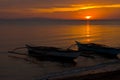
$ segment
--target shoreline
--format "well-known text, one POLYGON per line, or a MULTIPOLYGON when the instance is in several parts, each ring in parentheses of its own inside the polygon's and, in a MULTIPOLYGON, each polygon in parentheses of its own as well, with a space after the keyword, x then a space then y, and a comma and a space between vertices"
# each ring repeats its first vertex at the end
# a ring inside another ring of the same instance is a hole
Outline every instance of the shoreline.
POLYGON ((73 69, 60 72, 50 73, 40 77, 39 79, 41 80, 45 79, 56 80, 84 80, 85 77, 85 80, 89 80, 89 78, 93 78, 94 80, 97 80, 93 77, 97 78, 98 77, 102 77, 102 75, 105 76, 103 75, 112 74, 110 73, 115 74, 116 74, 120 73, 120 69, 118 68, 119 69, 114 69, 110 70, 106 68, 108 68, 113 67, 109 65, 113 64, 111 65, 118 63, 120 63, 119 60, 113 60, 115 61, 111 61, 103 63, 97 64, 93 66, 77 68, 73 69), (98 71, 96 74, 97 69, 98 71), (92 72, 95 71, 94 73, 92 72), (103 70, 105 71, 102 71, 103 70))
POLYGON ((76 76, 67 78, 57 79, 59 78, 53 80, 120 80, 120 70, 115 70, 117 71, 112 71, 100 73, 94 74, 90 74, 82 76, 76 76))

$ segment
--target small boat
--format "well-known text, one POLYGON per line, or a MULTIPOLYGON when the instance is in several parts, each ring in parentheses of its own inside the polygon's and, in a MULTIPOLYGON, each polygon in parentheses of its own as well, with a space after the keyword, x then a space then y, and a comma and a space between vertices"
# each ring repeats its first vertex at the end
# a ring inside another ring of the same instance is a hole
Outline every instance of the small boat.
POLYGON ((80 57, 80 52, 78 51, 68 50, 64 50, 60 48, 53 47, 41 46, 34 46, 26 45, 28 52, 29 55, 32 56, 40 58, 39 57, 45 58, 43 57, 52 58, 50 59, 55 58, 53 59, 57 58, 55 59, 65 60, 63 61, 68 60, 66 61, 71 60, 72 60, 78 57, 79 55, 80 57))
POLYGON ((89 43, 87 44, 76 41, 75 41, 79 51, 81 51, 92 52, 103 56, 109 58, 120 58, 120 49, 118 48, 114 48, 103 45, 93 43, 89 43))

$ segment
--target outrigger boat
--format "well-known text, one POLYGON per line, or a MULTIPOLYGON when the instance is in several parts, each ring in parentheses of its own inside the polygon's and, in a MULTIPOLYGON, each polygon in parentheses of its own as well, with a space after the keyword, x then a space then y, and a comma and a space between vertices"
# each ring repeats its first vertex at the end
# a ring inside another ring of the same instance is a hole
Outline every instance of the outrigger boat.
POLYGON ((28 52, 29 55, 32 56, 40 58, 39 57, 45 58, 44 57, 50 58, 53 59, 51 58, 59 59, 64 61, 67 60, 67 61, 72 60, 78 57, 79 55, 80 57, 80 52, 78 51, 68 50, 64 50, 60 48, 53 47, 41 46, 34 46, 26 45, 28 52))
POLYGON ((85 52, 83 51, 88 52, 92 52, 100 55, 108 58, 119 58, 120 60, 120 49, 118 48, 114 48, 103 45, 92 43, 85 44, 77 41, 75 41, 78 48, 78 51, 82 51, 85 52))

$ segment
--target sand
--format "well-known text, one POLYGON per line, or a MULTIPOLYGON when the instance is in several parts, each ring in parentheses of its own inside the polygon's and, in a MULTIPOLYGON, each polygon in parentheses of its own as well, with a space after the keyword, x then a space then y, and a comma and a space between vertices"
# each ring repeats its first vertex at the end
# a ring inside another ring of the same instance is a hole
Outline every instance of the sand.
POLYGON ((105 72, 103 73, 91 74, 83 76, 78 76, 66 78, 58 79, 56 80, 120 80, 120 70, 116 70, 118 71, 105 72))

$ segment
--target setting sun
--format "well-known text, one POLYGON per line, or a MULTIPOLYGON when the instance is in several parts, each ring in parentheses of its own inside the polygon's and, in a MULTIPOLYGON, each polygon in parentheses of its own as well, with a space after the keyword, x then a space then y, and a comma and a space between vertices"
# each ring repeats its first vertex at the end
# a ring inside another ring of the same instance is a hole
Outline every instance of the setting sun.
POLYGON ((92 16, 85 16, 86 19, 90 19, 92 16))

